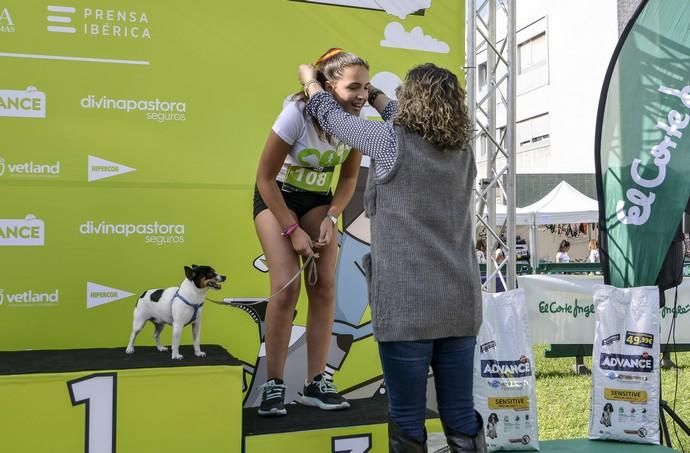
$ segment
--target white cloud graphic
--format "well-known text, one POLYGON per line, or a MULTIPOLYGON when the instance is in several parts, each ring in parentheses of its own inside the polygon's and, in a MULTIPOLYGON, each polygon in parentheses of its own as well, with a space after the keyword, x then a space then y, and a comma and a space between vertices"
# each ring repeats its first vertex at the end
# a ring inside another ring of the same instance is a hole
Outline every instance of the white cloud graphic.
POLYGON ((405 19, 408 15, 413 13, 422 9, 426 9, 431 7, 431 0, 375 0, 377 5, 381 8, 385 10, 388 14, 393 15, 401 19, 405 19))
POLYGON ((414 27, 410 32, 406 32, 402 24, 396 22, 392 22, 387 25, 384 31, 384 39, 379 42, 382 47, 389 47, 440 53, 449 53, 450 48, 447 43, 436 39, 429 35, 425 35, 421 27, 414 27))

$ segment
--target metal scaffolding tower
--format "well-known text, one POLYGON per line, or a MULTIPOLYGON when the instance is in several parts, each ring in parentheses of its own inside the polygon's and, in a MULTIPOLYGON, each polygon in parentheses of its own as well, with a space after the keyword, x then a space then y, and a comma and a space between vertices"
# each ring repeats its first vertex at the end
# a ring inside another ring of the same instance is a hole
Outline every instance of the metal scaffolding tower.
MULTIPOLYGON (((486 291, 495 292, 496 278, 501 280, 506 289, 516 288, 515 243, 515 162, 516 46, 515 0, 466 0, 466 28, 467 32, 466 73, 468 104, 471 119, 475 125, 475 144, 481 143, 483 136, 487 144, 487 167, 482 178, 482 169, 478 169, 478 186, 475 190, 476 210, 476 232, 483 228, 486 232, 486 280, 482 287, 486 291), (478 55, 486 53, 486 91, 477 92, 477 65, 478 55), (502 225, 496 225, 496 198, 504 202, 507 209, 505 221, 502 225), (504 128, 497 129, 497 110, 505 114, 504 128), (495 250, 500 246, 506 259, 497 261, 495 250), (497 41, 497 30, 500 34, 497 41)), ((475 157, 479 147, 475 146, 475 157)))

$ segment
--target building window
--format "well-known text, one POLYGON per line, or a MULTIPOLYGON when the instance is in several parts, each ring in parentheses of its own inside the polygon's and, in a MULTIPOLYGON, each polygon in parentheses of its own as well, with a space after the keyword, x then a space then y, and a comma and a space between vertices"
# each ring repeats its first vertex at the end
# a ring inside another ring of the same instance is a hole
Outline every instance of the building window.
POLYGON ((485 62, 480 64, 479 63, 477 76, 478 78, 478 82, 479 90, 481 90, 485 88, 487 84, 487 63, 485 62))
POLYGON ((488 146, 488 139, 487 135, 482 133, 479 137, 479 141, 480 155, 481 158, 486 158, 487 154, 488 146))
POLYGON ((521 121, 516 124, 518 142, 520 151, 549 145, 550 138, 549 115, 548 113, 521 121))
POLYGON ((545 65, 547 60, 547 47, 546 34, 542 33, 522 43, 518 47, 518 58, 519 62, 518 66, 518 70, 520 74, 541 66, 545 65))

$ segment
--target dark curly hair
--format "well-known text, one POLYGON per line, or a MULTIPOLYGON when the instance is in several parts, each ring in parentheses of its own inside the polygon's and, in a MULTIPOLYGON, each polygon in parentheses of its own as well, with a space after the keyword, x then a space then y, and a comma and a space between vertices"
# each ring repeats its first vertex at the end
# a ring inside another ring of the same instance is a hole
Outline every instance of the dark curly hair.
POLYGON ((398 91, 398 108, 394 119, 394 123, 420 135, 425 139, 444 150, 452 150, 459 149, 470 143, 473 132, 465 102, 465 91, 461 88, 456 75, 446 69, 438 67, 431 63, 427 63, 413 68, 408 73, 404 83, 398 91))

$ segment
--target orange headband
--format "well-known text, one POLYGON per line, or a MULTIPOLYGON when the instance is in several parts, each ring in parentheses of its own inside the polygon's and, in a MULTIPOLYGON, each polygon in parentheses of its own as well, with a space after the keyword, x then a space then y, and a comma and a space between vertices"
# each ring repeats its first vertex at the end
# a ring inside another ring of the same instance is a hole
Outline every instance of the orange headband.
POLYGON ((340 48, 331 48, 318 58, 314 64, 314 66, 318 66, 319 65, 326 60, 342 52, 344 52, 344 50, 340 48))

